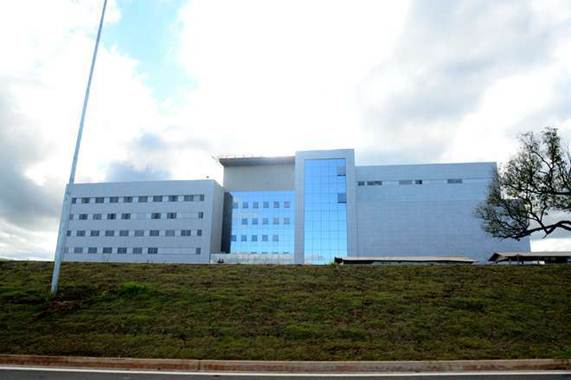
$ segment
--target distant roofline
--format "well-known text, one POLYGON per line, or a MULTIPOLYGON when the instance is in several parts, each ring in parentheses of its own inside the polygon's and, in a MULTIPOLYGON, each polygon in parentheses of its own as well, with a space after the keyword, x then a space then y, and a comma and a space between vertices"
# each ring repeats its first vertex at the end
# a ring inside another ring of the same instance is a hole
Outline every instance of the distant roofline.
POLYGON ((432 166, 443 165, 441 166, 448 165, 446 166, 453 165, 477 165, 484 164, 493 165, 497 165, 497 162, 493 161, 481 161, 475 162, 459 162, 427 163, 416 163, 394 164, 374 164, 360 165, 356 163, 355 166, 360 168, 373 167, 380 167, 378 166, 387 167, 393 167, 414 166, 432 166))
POLYGON ((553 258, 560 257, 564 258, 566 257, 571 258, 571 251, 533 251, 531 252, 494 252, 487 261, 495 261, 499 262, 508 260, 511 258, 526 260, 528 261, 535 260, 542 258, 553 258))
POLYGON ((346 262, 428 262, 450 262, 469 263, 473 263, 477 261, 477 260, 464 256, 380 256, 374 257, 335 257, 335 262, 339 263, 346 262))
POLYGON ((221 165, 225 167, 248 166, 273 165, 295 164, 295 156, 218 156, 216 158, 221 165))
POLYGON ((213 178, 200 178, 198 179, 168 179, 146 180, 140 181, 142 180, 132 181, 119 181, 87 182, 83 182, 75 183, 71 186, 98 185, 110 185, 133 184, 144 184, 161 182, 164 183, 168 182, 171 183, 199 182, 203 181, 204 182, 209 182, 209 181, 217 183, 219 182, 213 178))

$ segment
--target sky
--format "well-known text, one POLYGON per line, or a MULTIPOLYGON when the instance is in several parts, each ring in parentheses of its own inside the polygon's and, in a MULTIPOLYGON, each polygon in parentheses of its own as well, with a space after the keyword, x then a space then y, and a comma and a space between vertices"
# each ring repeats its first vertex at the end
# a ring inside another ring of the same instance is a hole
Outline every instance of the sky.
MULTIPOLYGON (((220 178, 222 170, 211 157, 219 155, 279 155, 307 149, 355 148, 357 164, 495 161, 503 163, 516 151, 518 134, 539 130, 548 125, 558 127, 567 142, 571 136, 571 0, 392 1, 356 0, 109 0, 86 121, 77 174, 77 182, 220 178)), ((0 4, 0 257, 27 259, 51 259, 54 249, 64 187, 67 181, 102 1, 88 0, 7 0, 0 4)), ((571 249, 571 236, 559 234, 552 238, 533 237, 532 249, 571 249)))

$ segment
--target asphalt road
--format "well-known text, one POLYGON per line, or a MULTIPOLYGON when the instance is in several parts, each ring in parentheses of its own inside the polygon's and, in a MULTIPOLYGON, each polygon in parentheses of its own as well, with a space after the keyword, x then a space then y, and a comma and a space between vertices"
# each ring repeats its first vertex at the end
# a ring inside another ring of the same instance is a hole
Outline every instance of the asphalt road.
POLYGON ((15 380, 129 380, 185 380, 189 379, 206 380, 276 380, 282 378, 292 378, 299 380, 338 379, 356 379, 371 380, 375 379, 390 380, 396 379, 401 380, 407 379, 422 380, 479 379, 486 380, 499 379, 503 380, 520 379, 530 380, 541 379, 550 380, 571 379, 571 371, 519 372, 507 372, 501 373, 495 372, 465 373, 426 373, 404 374, 326 374, 322 375, 316 374, 307 375, 295 374, 255 374, 233 373, 208 373, 140 371, 73 369, 43 368, 0 367, 0 380, 15 380))

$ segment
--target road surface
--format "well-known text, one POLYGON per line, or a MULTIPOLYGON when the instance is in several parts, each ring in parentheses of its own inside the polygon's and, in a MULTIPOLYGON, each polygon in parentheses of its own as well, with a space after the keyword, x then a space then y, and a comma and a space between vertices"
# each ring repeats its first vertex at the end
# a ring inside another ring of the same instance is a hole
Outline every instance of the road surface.
POLYGON ((31 367, 14 367, 2 366, 0 370, 0 380, 15 380, 125 380, 187 380, 191 379, 204 380, 277 380, 291 378, 298 380, 307 380, 334 379, 338 380, 351 379, 374 380, 372 379, 393 380, 447 380, 451 379, 488 380, 498 379, 505 380, 519 379, 530 380, 548 380, 571 379, 571 371, 543 371, 477 372, 448 373, 380 374, 273 374, 239 373, 210 373, 159 371, 98 370, 92 369, 70 369, 31 367))

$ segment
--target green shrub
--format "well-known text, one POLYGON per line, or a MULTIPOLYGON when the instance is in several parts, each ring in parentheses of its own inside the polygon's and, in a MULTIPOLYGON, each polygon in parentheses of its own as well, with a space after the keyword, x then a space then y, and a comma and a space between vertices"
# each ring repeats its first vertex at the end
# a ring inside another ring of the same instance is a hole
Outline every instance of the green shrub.
POLYGON ((119 294, 123 297, 128 298, 132 298, 140 296, 146 294, 150 293, 151 289, 148 285, 139 282, 133 281, 128 281, 121 284, 119 290, 119 294))

